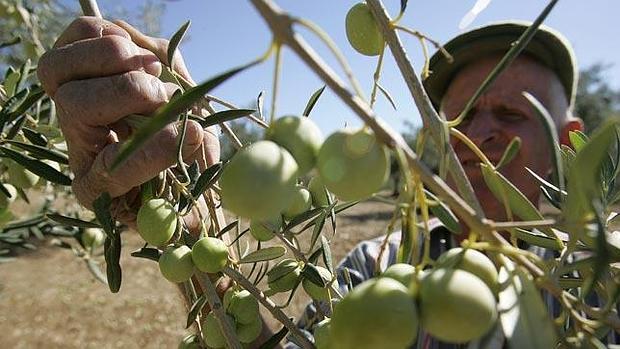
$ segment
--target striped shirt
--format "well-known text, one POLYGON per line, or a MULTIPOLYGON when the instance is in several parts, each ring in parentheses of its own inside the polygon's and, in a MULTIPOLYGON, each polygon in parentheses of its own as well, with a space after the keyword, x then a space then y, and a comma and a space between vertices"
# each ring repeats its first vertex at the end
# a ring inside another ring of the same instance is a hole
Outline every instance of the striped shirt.
MULTIPOLYGON (((377 238, 361 242, 340 262, 336 269, 340 291, 344 294, 348 291, 344 276, 344 269, 348 270, 353 287, 375 276, 376 264, 385 235, 377 238)), ((484 347, 490 349, 503 349, 505 342, 503 333, 498 321, 493 329, 477 342, 484 342, 483 346, 475 345, 480 343, 456 344, 442 342, 432 337, 427 333, 420 329, 417 337, 417 341, 410 346, 411 349, 452 349, 484 347)), ((430 246, 430 257, 435 260, 444 252, 453 247, 458 247, 453 234, 441 224, 438 219, 430 219, 429 224, 431 233, 430 246)), ((306 308, 303 315, 298 321, 297 326, 313 341, 312 333, 314 326, 323 319, 321 313, 329 316, 330 312, 328 304, 324 302, 310 303, 306 308), (317 312, 317 306, 321 309, 317 312)), ((395 263, 400 241, 400 232, 394 232, 390 236, 378 269, 383 271, 390 265, 395 263)), ((548 312, 555 317, 559 316, 562 308, 555 298, 546 292, 542 292, 543 300, 547 307, 548 312)), ((526 246, 521 246, 545 260, 559 257, 557 252, 537 246, 526 246)), ((611 330, 602 341, 609 343, 619 343, 619 334, 611 330)), ((286 345, 285 349, 295 349, 299 348, 293 336, 289 336, 289 341, 286 345)), ((589 300, 589 304, 596 306, 598 302, 594 300, 589 300)))

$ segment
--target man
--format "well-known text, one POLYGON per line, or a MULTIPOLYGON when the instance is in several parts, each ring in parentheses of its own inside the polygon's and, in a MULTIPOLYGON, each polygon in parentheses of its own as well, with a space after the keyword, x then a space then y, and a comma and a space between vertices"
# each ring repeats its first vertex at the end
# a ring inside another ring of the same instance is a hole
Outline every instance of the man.
MULTIPOLYGON (((40 59, 38 74, 44 88, 58 106, 59 120, 69 147, 70 165, 75 175, 73 187, 80 202, 87 207, 92 207, 92 202, 102 191, 107 191, 115 198, 117 219, 134 226, 139 185, 175 163, 174 147, 177 131, 175 127, 169 125, 116 172, 108 173, 109 166, 118 150, 118 140, 126 137, 129 131, 122 117, 134 113, 148 115, 169 99, 176 87, 156 79, 162 67, 157 57, 166 57, 166 45, 164 41, 146 38, 124 22, 113 23, 94 18, 79 18, 65 31, 52 49, 40 59), (155 44, 157 56, 146 50, 147 43, 155 44)), ((581 122, 570 115, 577 79, 576 66, 570 46, 562 36, 548 29, 542 29, 525 51, 498 79, 476 104, 469 116, 459 128, 495 162, 513 137, 518 136, 523 140, 521 151, 503 171, 534 203, 538 202, 539 194, 537 186, 524 169, 525 165, 544 177, 549 173, 551 161, 542 126, 521 95, 521 91, 528 91, 541 101, 553 116, 564 142, 569 130, 581 129, 581 122)), ((450 66, 441 55, 435 54, 430 62, 433 74, 424 82, 431 99, 449 119, 455 118, 480 83, 526 26, 521 23, 509 23, 485 27, 460 35, 445 46, 456 59, 450 66)), ((479 173, 478 161, 462 143, 452 141, 489 219, 504 220, 502 205, 490 194, 479 173)), ((205 166, 219 159, 219 147, 215 134, 209 130, 202 130, 198 124, 189 122, 183 150, 186 159, 197 159, 205 166)), ((355 285, 373 276, 380 239, 363 242, 341 263, 340 270, 347 266, 355 285)), ((446 229, 438 227, 432 231, 431 251, 434 258, 456 243, 446 229)), ((387 264, 394 262, 398 243, 398 234, 394 234, 382 261, 387 264)), ((416 346, 452 347, 421 335, 416 346)), ((300 325, 312 330, 313 309, 309 308, 300 325)), ((189 75, 180 59, 175 64, 188 79, 189 75)), ((501 333, 493 333, 497 345, 501 347, 503 340, 501 333)), ((544 250, 533 250, 541 256, 547 255, 544 250)))

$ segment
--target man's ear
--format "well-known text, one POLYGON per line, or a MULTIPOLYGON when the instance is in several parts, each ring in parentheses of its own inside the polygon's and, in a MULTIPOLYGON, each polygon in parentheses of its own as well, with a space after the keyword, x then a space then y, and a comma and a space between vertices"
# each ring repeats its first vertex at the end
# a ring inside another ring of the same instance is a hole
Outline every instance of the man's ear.
POLYGON ((583 121, 579 118, 572 117, 564 125, 560 133, 560 144, 568 146, 572 148, 569 137, 569 132, 574 131, 583 131, 584 129, 583 121))

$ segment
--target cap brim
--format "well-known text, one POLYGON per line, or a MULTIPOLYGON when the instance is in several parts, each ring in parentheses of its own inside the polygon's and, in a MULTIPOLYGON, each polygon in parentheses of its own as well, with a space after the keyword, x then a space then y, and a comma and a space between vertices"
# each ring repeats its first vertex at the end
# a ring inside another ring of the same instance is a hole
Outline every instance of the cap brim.
MULTIPOLYGON (((491 53, 506 53, 513 44, 531 23, 523 21, 508 21, 495 23, 474 29, 459 35, 443 46, 451 54, 454 60, 451 64, 439 50, 431 57, 429 66, 431 73, 428 78, 424 80, 424 86, 435 107, 438 107, 451 80, 458 71, 473 61, 491 53)), ((546 26, 542 25, 525 48, 523 52, 536 59, 555 72, 564 87, 567 99, 572 106, 577 84, 578 75, 576 60, 570 43, 562 34, 546 26)))

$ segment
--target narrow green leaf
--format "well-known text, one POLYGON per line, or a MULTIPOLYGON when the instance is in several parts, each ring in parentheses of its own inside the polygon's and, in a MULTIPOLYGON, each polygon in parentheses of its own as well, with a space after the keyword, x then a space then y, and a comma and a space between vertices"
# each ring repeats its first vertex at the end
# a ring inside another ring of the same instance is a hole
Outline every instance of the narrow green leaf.
POLYGON ((320 215, 315 222, 310 242, 310 245, 309 250, 313 249, 315 244, 318 239, 323 228, 328 214, 328 210, 324 210, 320 215))
POLYGON ((173 35, 170 40, 168 45, 167 54, 168 63, 169 67, 173 68, 173 58, 178 46, 182 40, 188 29, 192 21, 189 20, 183 24, 173 35))
POLYGON ((46 217, 60 224, 67 226, 82 228, 102 228, 98 223, 85 221, 75 218, 69 217, 54 213, 46 213, 46 217))
POLYGON ((20 68, 19 73, 20 71, 19 79, 16 84, 15 89, 16 91, 20 90, 22 86, 27 79, 30 74, 31 68, 31 60, 27 59, 22 65, 20 68))
POLYGON ((425 190, 425 194, 437 203, 436 205, 429 205, 429 208, 432 214, 439 219, 446 228, 457 235, 463 233, 457 217, 453 214, 449 207, 442 203, 434 194, 429 191, 425 190))
POLYGON ((407 6, 408 0, 400 0, 400 11, 401 15, 405 11, 407 6))
POLYGON ((264 108, 264 91, 261 91, 257 97, 257 110, 259 119, 264 120, 263 112, 264 108))
POLYGON ((68 165, 68 156, 62 152, 42 146, 31 144, 21 142, 12 140, 7 140, 6 142, 17 147, 29 152, 33 155, 39 158, 46 159, 62 164, 68 165))
POLYGON ((321 249, 323 252, 323 260, 326 267, 330 272, 333 275, 335 275, 333 267, 333 260, 328 240, 323 236, 321 236, 321 244, 322 248, 321 249))
POLYGON ((305 265, 302 271, 302 275, 311 282, 316 285, 320 287, 325 287, 326 285, 326 281, 330 281, 328 280, 324 280, 318 270, 314 265, 309 263, 305 265))
POLYGON ((578 152, 586 145, 588 141, 588 137, 582 132, 577 130, 575 131, 570 131, 569 134, 569 139, 572 146, 576 153, 580 153, 578 152))
POLYGON ((207 117, 203 120, 199 121, 202 127, 205 128, 243 117, 245 117, 257 111, 256 110, 248 109, 229 109, 231 110, 226 110, 215 113, 207 117))
POLYGON ((188 316, 186 324, 186 329, 190 327, 196 320, 198 316, 199 313, 207 303, 208 298, 207 300, 206 294, 203 294, 193 303, 188 314, 188 316))
POLYGON ((594 263, 592 276, 587 279, 583 286, 581 295, 583 300, 591 292, 593 287, 608 269, 611 258, 610 247, 607 241, 607 235, 605 229, 605 224, 600 213, 603 209, 600 207, 595 207, 601 205, 593 205, 592 211, 596 212, 596 231, 594 247, 594 263))
POLYGON ((235 220, 222 229, 220 231, 216 236, 216 238, 220 238, 227 232, 231 230, 236 227, 239 222, 238 220, 235 220))
POLYGON ((320 208, 315 208, 302 213, 293 218, 285 227, 283 230, 283 233, 290 231, 293 228, 310 219, 315 217, 325 210, 323 207, 318 207, 320 208))
POLYGON ((501 167, 506 165, 511 162, 518 153, 521 147, 521 139, 518 137, 514 137, 511 141, 505 150, 500 160, 496 165, 496 169, 500 169, 501 167))
POLYGON ((499 285, 506 285, 499 293, 498 309, 500 322, 510 348, 546 349, 555 347, 558 341, 555 328, 538 290, 529 276, 511 262, 507 261, 511 271, 502 266, 499 275, 499 285))
POLYGON ((98 263, 94 260, 90 258, 85 259, 85 260, 87 267, 93 276, 99 281, 105 284, 107 284, 107 279, 106 277, 101 270, 101 269, 98 263))
POLYGON ((532 95, 527 92, 523 92, 523 95, 534 109, 536 115, 544 128, 549 149, 552 149, 551 156, 552 154, 552 171, 555 182, 560 190, 565 190, 565 186, 564 169, 562 165, 562 156, 558 147, 559 144, 558 133, 555 123, 553 119, 545 107, 532 95))
POLYGON ((20 36, 16 36, 11 39, 7 41, 0 43, 0 49, 1 49, 21 43, 22 40, 20 36))
POLYGON ((170 123, 178 119, 178 114, 188 109, 203 97, 208 92, 236 74, 258 63, 258 60, 226 72, 219 75, 188 90, 180 96, 173 97, 171 101, 162 107, 158 109, 145 125, 138 130, 121 148, 117 156, 112 163, 111 170, 115 169, 154 135, 170 123))
POLYGON ((326 86, 324 85, 313 93, 307 103, 302 114, 304 116, 308 117, 310 114, 315 105, 319 98, 322 94, 325 89, 326 86))
POLYGON ((8 96, 13 96, 17 90, 16 88, 18 82, 20 78, 20 72, 15 70, 11 67, 8 68, 5 79, 3 83, 5 90, 8 96))
MULTIPOLYGON (((24 113, 44 96, 44 91, 40 86, 36 86, 30 91, 23 100, 19 103, 15 109, 11 110, 9 114, 6 115, 6 120, 4 116, 1 119, 1 121, 13 121, 24 113)), ((28 91, 28 88, 21 91, 28 91)))
POLYGON ((218 162, 210 166, 201 174, 197 180, 195 185, 191 192, 193 197, 197 198, 205 191, 210 188, 210 186, 214 184, 218 177, 221 172, 222 167, 222 163, 218 162))
POLYGON ((530 231, 524 229, 519 228, 515 229, 511 229, 510 231, 513 236, 531 245, 537 246, 552 250, 559 251, 564 247, 559 244, 557 240, 549 237, 544 234, 540 233, 536 230, 530 231))
POLYGON ((22 154, 9 148, 4 147, 0 147, 0 152, 13 160, 31 172, 38 175, 51 182, 62 185, 71 185, 71 179, 59 171, 47 164, 41 161, 22 154))
POLYGON ((107 236, 104 245, 104 255, 106 263, 106 272, 109 289, 110 289, 112 293, 116 293, 120 290, 122 279, 122 271, 120 265, 121 244, 120 235, 116 233, 113 237, 107 236))
POLYGON ((607 121, 593 133, 589 141, 577 154, 570 167, 568 185, 568 194, 565 203, 565 209, 563 213, 567 222, 574 222, 578 223, 584 221, 588 215, 592 214, 591 203, 601 195, 601 185, 600 176, 601 166, 604 160, 608 155, 607 151, 615 138, 616 132, 616 127, 620 122, 619 118, 614 118, 607 121))
POLYGON ((115 222, 111 215, 110 210, 111 200, 110 193, 104 192, 93 202, 93 209, 97 219, 100 223, 101 227, 109 238, 111 238, 117 235, 115 231, 115 222))
POLYGON ((144 247, 139 250, 132 252, 131 251, 131 256, 135 257, 140 258, 148 259, 153 261, 158 262, 161 255, 161 251, 156 248, 150 248, 144 247))
POLYGON ((287 328, 283 326, 279 331, 272 336, 263 344, 258 348, 261 349, 273 349, 277 347, 281 341, 285 338, 288 333, 288 329, 287 328))
POLYGON ((398 110, 397 109, 396 103, 395 103, 393 98, 390 94, 383 86, 378 83, 376 83, 377 86, 379 90, 388 101, 390 103, 394 110, 398 110))
POLYGON ((282 246, 274 246, 270 247, 262 248, 247 255, 240 259, 239 262, 241 264, 249 263, 253 263, 272 260, 276 259, 282 256, 286 253, 286 249, 282 246))
POLYGON ((48 142, 47 138, 42 134, 36 131, 26 127, 23 127, 22 130, 26 139, 32 143, 33 144, 44 147, 47 146, 48 142))

